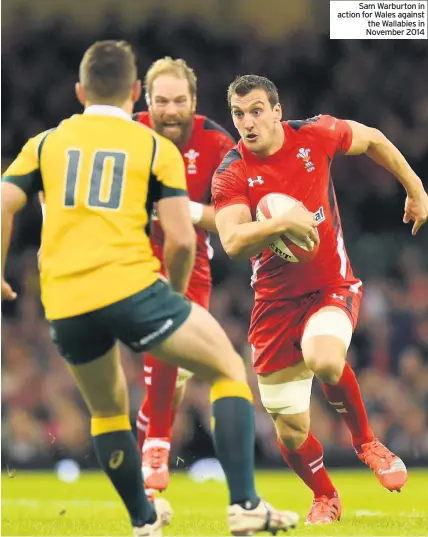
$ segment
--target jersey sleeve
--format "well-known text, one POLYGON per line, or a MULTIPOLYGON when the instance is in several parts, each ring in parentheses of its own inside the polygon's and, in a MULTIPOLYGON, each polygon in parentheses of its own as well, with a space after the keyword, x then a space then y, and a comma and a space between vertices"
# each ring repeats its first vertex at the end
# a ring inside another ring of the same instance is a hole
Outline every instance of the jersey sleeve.
POLYGON ((32 138, 26 143, 17 157, 8 168, 3 175, 2 182, 8 182, 14 184, 23 190, 28 197, 42 190, 43 186, 40 168, 40 157, 41 149, 47 135, 51 131, 46 131, 32 138))
POLYGON ((203 132, 208 133, 206 149, 214 155, 214 167, 213 172, 218 167, 229 150, 233 148, 236 144, 236 142, 231 134, 219 124, 205 116, 203 124, 203 132))
POLYGON ((220 165, 227 154, 237 143, 228 135, 219 132, 218 137, 218 165, 220 165))
POLYGON ((327 115, 321 115, 316 123, 313 124, 313 131, 324 147, 324 149, 332 160, 337 153, 346 153, 350 148, 352 141, 352 132, 351 128, 346 121, 327 115))
POLYGON ((231 149, 226 155, 221 164, 214 174, 212 181, 212 198, 216 212, 228 206, 238 204, 244 204, 250 207, 250 203, 247 192, 248 188, 244 169, 239 152, 235 149, 231 149))
POLYGON ((155 197, 157 202, 160 198, 179 196, 187 196, 187 184, 184 164, 182 156, 176 146, 171 142, 165 138, 158 136, 154 137, 155 143, 152 168, 152 173, 157 181, 157 188, 158 192, 155 197))

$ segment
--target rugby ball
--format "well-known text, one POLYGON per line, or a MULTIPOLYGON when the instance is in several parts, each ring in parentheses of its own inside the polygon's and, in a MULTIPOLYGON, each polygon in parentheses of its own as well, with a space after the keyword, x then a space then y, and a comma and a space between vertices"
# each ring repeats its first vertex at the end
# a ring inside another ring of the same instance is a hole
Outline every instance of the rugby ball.
MULTIPOLYGON (((306 244, 290 233, 285 233, 268 245, 269 247, 276 255, 289 262, 295 263, 300 262, 307 262, 313 259, 317 253, 319 246, 317 244, 313 250, 309 250, 306 244)), ((289 211, 297 201, 295 198, 279 193, 270 193, 261 198, 257 206, 256 213, 256 217, 258 221, 269 219, 279 214, 289 211)))

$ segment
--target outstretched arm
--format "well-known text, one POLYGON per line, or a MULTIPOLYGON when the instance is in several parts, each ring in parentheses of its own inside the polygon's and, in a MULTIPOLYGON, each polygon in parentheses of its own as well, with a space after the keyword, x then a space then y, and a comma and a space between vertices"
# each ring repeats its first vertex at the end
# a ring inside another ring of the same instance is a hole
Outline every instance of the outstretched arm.
POLYGON ((415 235, 419 229, 428 220, 428 196, 424 189, 422 182, 410 166, 402 154, 398 149, 381 131, 364 125, 354 121, 346 120, 352 131, 352 142, 350 147, 346 153, 348 155, 356 155, 365 154, 390 172, 398 179, 405 189, 407 193, 407 198, 405 204, 405 211, 403 221, 407 223, 414 220, 412 234, 415 235))

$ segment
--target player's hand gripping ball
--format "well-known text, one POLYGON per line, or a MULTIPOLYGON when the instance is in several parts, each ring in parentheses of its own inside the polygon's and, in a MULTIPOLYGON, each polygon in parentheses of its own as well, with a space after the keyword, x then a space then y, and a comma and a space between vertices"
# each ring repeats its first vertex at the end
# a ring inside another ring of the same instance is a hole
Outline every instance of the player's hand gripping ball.
MULTIPOLYGON (((288 231, 282 235, 268 246, 274 253, 286 261, 295 263, 300 262, 307 262, 313 259, 317 253, 320 245, 316 243, 311 251, 306 243, 288 231)), ((259 202, 256 211, 256 217, 258 221, 269 219, 283 213, 290 211, 296 203, 300 203, 295 198, 279 193, 271 193, 264 196, 259 202)))

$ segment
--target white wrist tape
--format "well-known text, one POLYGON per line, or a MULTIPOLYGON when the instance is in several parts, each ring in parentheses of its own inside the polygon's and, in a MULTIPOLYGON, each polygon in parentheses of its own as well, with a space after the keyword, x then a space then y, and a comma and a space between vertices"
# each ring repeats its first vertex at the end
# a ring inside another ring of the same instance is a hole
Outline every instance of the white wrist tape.
POLYGON ((199 203, 191 201, 189 201, 190 216, 193 224, 198 224, 201 220, 203 216, 203 205, 199 203))

